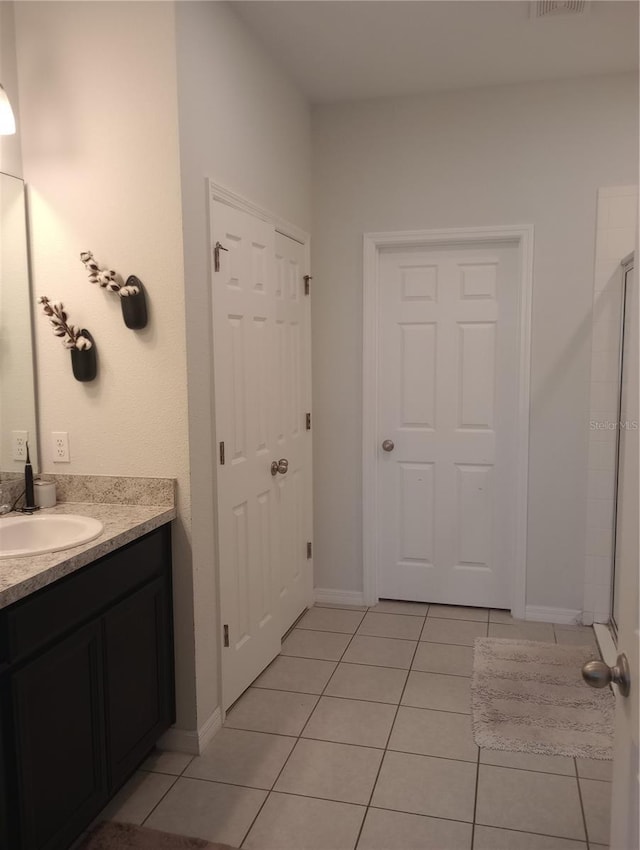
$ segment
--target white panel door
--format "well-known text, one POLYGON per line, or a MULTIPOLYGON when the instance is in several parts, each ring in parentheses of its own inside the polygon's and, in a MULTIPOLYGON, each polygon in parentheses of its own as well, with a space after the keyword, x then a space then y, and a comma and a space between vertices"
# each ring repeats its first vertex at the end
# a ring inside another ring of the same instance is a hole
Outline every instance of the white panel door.
POLYGON ((217 514, 221 620, 223 629, 222 672, 223 706, 227 709, 280 651, 281 636, 312 601, 312 563, 307 558, 307 541, 311 541, 311 436, 305 421, 310 395, 310 307, 304 292, 306 249, 300 244, 275 232, 274 224, 221 202, 211 201, 211 251, 219 243, 219 269, 213 261, 212 284, 215 428, 218 453, 217 474, 217 514), (286 459, 289 469, 272 475, 272 463, 286 459))
POLYGON ((226 249, 219 252, 220 271, 214 271, 212 292, 216 439, 224 445, 224 464, 219 453, 217 468, 218 547, 221 619, 227 633, 222 656, 223 703, 226 710, 279 652, 281 635, 278 599, 278 567, 273 530, 276 512, 275 493, 270 468, 275 452, 271 388, 273 369, 273 346, 274 300, 270 288, 273 284, 274 226, 224 204, 215 202, 211 204, 212 247, 218 242, 226 249))
POLYGON ((288 461, 288 471, 285 475, 277 474, 275 482, 274 514, 275 520, 274 534, 277 556, 281 635, 287 630, 312 601, 312 569, 306 543, 311 542, 311 487, 312 449, 310 432, 307 428, 306 416, 310 411, 310 299, 305 295, 304 277, 307 272, 307 253, 304 245, 277 232, 275 238, 275 363, 273 388, 276 418, 274 452, 288 461))
POLYGON ((515 533, 517 386, 519 355, 517 350, 518 250, 514 245, 496 243, 485 247, 387 249, 379 255, 378 396, 379 449, 378 588, 380 597, 505 608, 510 606, 509 570, 515 554, 515 533), (385 452, 382 441, 391 440, 395 448, 385 452))
POLYGON ((640 846, 640 838, 638 829, 640 782, 639 771, 640 679, 639 578, 639 493, 638 474, 640 461, 638 423, 640 417, 638 352, 639 348, 638 319, 639 303, 635 272, 631 270, 626 273, 624 348, 621 399, 621 422, 625 425, 620 430, 616 539, 616 574, 619 591, 617 603, 618 652, 627 654, 631 672, 631 689, 628 698, 621 697, 616 686, 616 720, 611 822, 611 850, 627 850, 640 846))

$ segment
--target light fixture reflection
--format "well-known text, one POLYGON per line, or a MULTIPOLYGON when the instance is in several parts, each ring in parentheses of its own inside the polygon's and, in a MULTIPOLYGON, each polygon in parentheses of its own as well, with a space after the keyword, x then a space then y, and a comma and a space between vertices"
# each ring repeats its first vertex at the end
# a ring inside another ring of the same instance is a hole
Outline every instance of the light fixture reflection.
POLYGON ((16 130, 15 120, 12 108, 8 97, 5 90, 1 84, 0 86, 0 135, 11 135, 15 134, 16 130))

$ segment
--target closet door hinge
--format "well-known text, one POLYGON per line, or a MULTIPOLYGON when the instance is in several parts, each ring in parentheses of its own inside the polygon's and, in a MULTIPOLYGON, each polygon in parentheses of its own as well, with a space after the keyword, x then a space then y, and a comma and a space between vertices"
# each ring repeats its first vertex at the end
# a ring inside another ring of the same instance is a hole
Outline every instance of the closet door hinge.
POLYGON ((224 465, 225 463, 225 446, 224 442, 220 442, 219 445, 219 459, 220 465, 224 465))
POLYGON ((229 647, 230 643, 229 642, 229 627, 226 623, 223 627, 224 643, 224 647, 229 647))
POLYGON ((228 251, 229 249, 225 248, 218 240, 214 247, 214 271, 219 273, 220 269, 220 251, 228 251))
POLYGON ((307 559, 311 559, 312 557, 312 542, 308 541, 306 545, 307 551, 307 559))
POLYGON ((307 431, 311 431, 311 413, 306 413, 305 420, 305 426, 307 431))
POLYGON ((310 292, 310 281, 312 280, 312 276, 307 274, 308 275, 304 275, 304 294, 309 296, 310 292))

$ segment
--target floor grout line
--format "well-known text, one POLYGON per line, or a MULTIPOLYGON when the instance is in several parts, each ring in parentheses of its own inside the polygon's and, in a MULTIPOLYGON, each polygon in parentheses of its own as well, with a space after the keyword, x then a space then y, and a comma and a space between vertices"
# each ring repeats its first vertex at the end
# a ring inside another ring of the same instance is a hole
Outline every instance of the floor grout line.
MULTIPOLYGON (((480 765, 491 768, 495 768, 540 774, 550 776, 556 776, 571 779, 574 774, 554 772, 547 770, 538 770, 531 768, 514 767, 496 764, 484 761, 480 760, 480 765)), ((566 758, 563 756, 558 756, 558 758, 566 758)), ((482 754, 483 748, 479 748, 482 754)))
MULTIPOLYGON (((478 748, 479 752, 475 759, 464 759, 390 747, 388 743, 383 747, 371 744, 362 744, 345 741, 336 741, 331 739, 306 736, 296 736, 279 733, 228 727, 231 731, 248 732, 252 734, 281 737, 290 739, 320 742, 367 749, 374 749, 379 751, 421 756, 425 758, 459 762, 465 764, 472 764, 477 761, 480 766, 530 773, 562 777, 572 779, 574 774, 570 773, 563 773, 537 769, 501 765, 481 760, 482 748, 478 748)), ((185 778, 201 781, 218 783, 250 788, 258 790, 271 790, 264 787, 231 782, 223 779, 211 779, 207 777, 184 776, 187 768, 180 775, 166 773, 161 771, 144 769, 140 768, 140 772, 169 776, 175 776, 176 779, 185 778)), ((400 708, 409 708, 420 711, 438 711, 434 709, 427 709, 399 704, 387 739, 389 740, 400 708)), ((453 714, 463 717, 471 716, 456 712, 441 711, 438 713, 453 714)), ((372 703, 376 705, 392 705, 387 703, 372 703)), ((607 782, 607 780, 586 780, 593 781, 607 782)))
MULTIPOLYGON (((395 705, 395 702, 383 702, 373 699, 366 699, 363 697, 350 697, 336 696, 333 694, 307 694, 301 691, 280 691, 275 688, 257 688, 256 690, 264 691, 271 690, 275 693, 297 695, 322 697, 325 699, 339 699, 346 700, 350 702, 365 702, 374 705, 395 705)), ((446 714, 458 714, 462 717, 470 717, 472 712, 466 711, 457 711, 451 708, 435 708, 425 705, 413 705, 410 703, 399 703, 404 708, 418 708, 424 711, 437 711, 446 714)), ((222 728, 229 729, 235 729, 245 732, 255 732, 261 735, 280 735, 285 738, 294 738, 297 736, 282 732, 267 732, 263 729, 251 729, 247 726, 230 726, 227 724, 222 728)), ((411 673, 411 670, 405 670, 404 673, 411 673)), ((459 680, 464 677, 458 676, 459 680)))
MULTIPOLYGON (((353 667, 371 667, 375 670, 399 670, 403 673, 427 673, 431 676, 449 676, 450 679, 472 679, 471 673, 444 673, 440 670, 420 670, 415 667, 389 667, 384 664, 361 664, 355 661, 339 661, 335 662, 337 671, 339 664, 347 664, 353 667)), ((287 693, 300 694, 307 694, 307 696, 319 696, 324 691, 292 691, 287 688, 278 688, 273 685, 263 685, 251 684, 247 690, 253 688, 260 691, 283 691, 287 693)), ((324 659, 318 658, 305 658, 304 661, 321 661, 324 659)), ((299 656, 293 655, 287 655, 286 658, 296 658, 299 656)), ((368 700, 368 702, 382 702, 382 700, 368 700)), ((448 646, 449 644, 443 643, 439 646, 448 646)), ((333 696, 333 694, 328 694, 325 696, 333 696)), ((457 646, 457 644, 450 644, 452 646, 457 646)), ((331 675, 333 676, 334 670, 331 675)))
MULTIPOLYGON (((331 674, 319 695, 318 701, 306 721, 298 737, 301 737, 309 722, 320 700, 326 693, 326 691, 335 674, 338 669, 356 634, 356 631, 354 633, 344 649, 331 674)), ((362 622, 367 612, 362 612, 362 615, 359 626, 362 622)))
MULTIPOLYGON (((449 822, 466 824, 470 826, 473 825, 471 821, 458 818, 453 818, 442 816, 427 815, 423 813, 402 809, 394 809, 382 807, 382 806, 371 805, 367 807, 379 811, 385 811, 403 814, 405 814, 428 819, 440 820, 449 822)), ((393 850, 404 850, 404 848, 393 848, 393 850)))
MULTIPOLYGON (((282 655, 275 658, 273 663, 279 658, 296 658, 306 661, 319 661, 337 664, 347 664, 355 666, 373 667, 380 669, 391 669, 418 672, 422 672, 466 678, 471 678, 473 674, 459 673, 448 673, 438 670, 425 670, 413 667, 409 667, 397 665, 367 663, 360 661, 355 661, 315 658, 311 658, 306 656, 282 655)), ((250 687, 272 690, 289 690, 284 688, 278 688, 273 686, 256 684, 264 674, 263 672, 254 682, 250 687)), ((434 646, 454 646, 459 647, 462 645, 454 644, 435 643, 434 646)), ((465 648, 473 650, 473 646, 463 646, 465 648)), ((308 692, 299 691, 302 693, 312 693, 308 692)))
MULTIPOLYGON (((272 688, 254 688, 262 691, 267 690, 277 693, 288 693, 294 696, 299 695, 363 702, 372 703, 378 705, 395 705, 395 702, 384 702, 380 700, 374 700, 361 697, 350 697, 325 693, 310 693, 298 691, 289 691, 272 688)), ((465 716, 470 716, 471 712, 463 712, 452 709, 441 709, 429 706, 417 705, 406 703, 405 707, 419 708, 426 710, 458 714, 465 716)), ((261 732, 265 734, 278 734, 287 737, 296 737, 287 733, 269 732, 262 730, 258 730, 240 726, 233 726, 226 724, 224 728, 239 729, 245 731, 250 731, 261 732)), ((410 673, 419 673, 423 671, 402 670, 399 672, 410 673)), ((449 678, 458 679, 465 679, 471 677, 455 676, 449 678)), ((424 675, 447 675, 445 674, 435 674, 427 673, 424 675)), ((399 668, 388 668, 391 669, 401 669, 399 668)))
POLYGON ((589 850, 590 846, 589 832, 587 826, 586 816, 583 799, 577 763, 577 759, 573 758, 574 767, 581 812, 587 850, 589 850))
POLYGON ((141 827, 145 825, 150 817, 166 797, 176 784, 181 775, 179 775, 174 777, 174 780, 171 784, 166 791, 143 819, 141 823, 141 827))
POLYGON ((475 833, 477 809, 479 782, 479 775, 481 751, 479 747, 478 748, 476 767, 476 775, 473 810, 473 816, 471 838, 471 850, 473 850, 475 839, 475 833))
MULTIPOLYGON (((267 792, 265 799, 259 809, 240 843, 240 848, 244 844, 264 807, 273 793, 277 793, 274 789, 292 755, 296 749, 308 724, 339 665, 340 659, 336 664, 322 691, 318 696, 314 705, 296 738, 295 742, 270 788, 267 792)), ((340 657, 341 659, 351 643, 354 635, 352 635, 343 652, 340 657)), ((356 612, 362 614, 359 624, 360 625, 366 615, 366 612, 356 612)))
MULTIPOLYGON (((373 667, 379 669, 394 669, 407 671, 412 668, 401 666, 366 663, 359 661, 347 661, 342 659, 338 661, 332 660, 331 663, 335 663, 336 667, 341 664, 347 664, 357 666, 373 667)), ((294 658, 301 658, 306 661, 325 661, 325 659, 314 659, 298 656, 283 656, 281 657, 294 658)), ((261 687, 253 683, 251 687, 261 687)), ((278 688, 274 688, 272 689, 281 690, 278 688)))
MULTIPOLYGON (((565 835, 556 835, 552 833, 534 832, 516 829, 511 827, 497 826, 491 824, 479 823, 475 825, 493 829, 502 830, 513 833, 531 836, 532 835, 549 838, 560 839, 564 841, 571 841, 580 844, 586 844, 585 839, 575 838, 569 838, 565 835)), ((600 847, 600 845, 596 845, 595 846, 600 847)))
POLYGON ((370 608, 365 612, 365 616, 369 614, 384 616, 403 617, 416 620, 421 619, 425 619, 428 615, 427 613, 423 615, 413 614, 404 614, 397 612, 393 612, 375 611, 370 608))
MULTIPOLYGON (((385 745, 370 793, 366 811, 357 836, 354 848, 357 848, 367 816, 383 766, 386 756, 389 751, 389 744, 402 702, 409 678, 409 674, 407 674, 402 690, 400 694, 392 722, 390 726, 385 745)), ((413 665, 419 644, 419 642, 414 649, 414 652, 411 661, 413 665)), ((425 623, 428 613, 428 609, 425 618, 425 623)))
MULTIPOLYGON (((308 794, 277 789, 273 789, 269 792, 269 796, 272 794, 293 797, 301 797, 306 799, 315 800, 323 802, 337 803, 337 804, 357 807, 366 810, 367 806, 366 804, 357 802, 341 800, 336 798, 319 797, 308 794)), ((246 835, 243 841, 246 841, 246 835)))

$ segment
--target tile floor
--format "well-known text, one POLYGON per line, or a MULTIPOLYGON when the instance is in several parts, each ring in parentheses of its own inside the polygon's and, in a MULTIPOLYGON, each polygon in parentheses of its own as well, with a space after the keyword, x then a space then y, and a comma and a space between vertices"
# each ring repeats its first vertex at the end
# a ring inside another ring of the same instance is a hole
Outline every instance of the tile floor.
POLYGON ((282 652, 229 712, 225 726, 201 757, 159 752, 151 756, 101 816, 257 850, 469 850, 603 850, 608 841, 610 763, 484 750, 479 751, 472 739, 469 698, 473 640, 478 636, 513 637, 595 645, 592 629, 513 621, 507 612, 383 601, 372 609, 317 606, 308 611, 283 643, 282 652))

